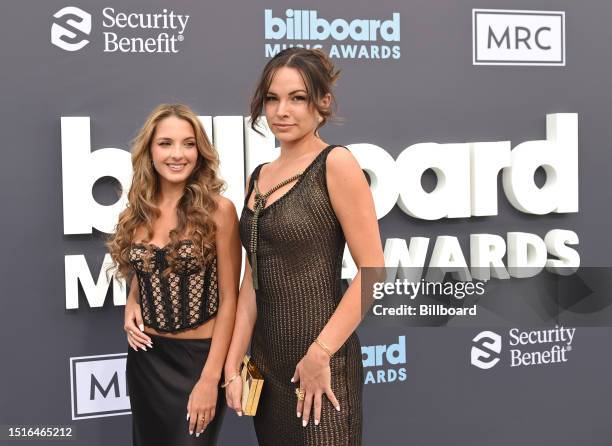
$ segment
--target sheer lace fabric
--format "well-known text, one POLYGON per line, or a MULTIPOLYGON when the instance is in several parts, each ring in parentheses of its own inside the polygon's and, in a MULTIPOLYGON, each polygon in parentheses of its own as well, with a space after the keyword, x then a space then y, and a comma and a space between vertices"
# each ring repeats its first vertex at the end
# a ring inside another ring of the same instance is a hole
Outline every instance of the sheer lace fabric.
POLYGON ((216 315, 218 307, 217 258, 204 268, 200 267, 194 254, 195 247, 189 239, 179 243, 174 268, 166 277, 162 273, 168 266, 165 248, 160 248, 153 245, 133 244, 130 250, 130 261, 136 274, 139 286, 141 307, 144 324, 162 332, 174 332, 198 326, 216 315))

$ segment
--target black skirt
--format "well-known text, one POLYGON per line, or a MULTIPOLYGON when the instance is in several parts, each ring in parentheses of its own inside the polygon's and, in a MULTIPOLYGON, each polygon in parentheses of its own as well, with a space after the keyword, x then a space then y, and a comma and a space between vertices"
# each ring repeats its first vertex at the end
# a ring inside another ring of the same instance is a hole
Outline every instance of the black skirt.
POLYGON ((200 436, 189 435, 189 423, 186 418, 189 395, 200 376, 208 355, 212 339, 180 339, 149 335, 153 342, 153 348, 146 351, 129 348, 126 367, 127 381, 132 413, 133 439, 133 446, 160 446, 215 445, 218 436, 225 408, 223 389, 219 387, 215 417, 200 436))

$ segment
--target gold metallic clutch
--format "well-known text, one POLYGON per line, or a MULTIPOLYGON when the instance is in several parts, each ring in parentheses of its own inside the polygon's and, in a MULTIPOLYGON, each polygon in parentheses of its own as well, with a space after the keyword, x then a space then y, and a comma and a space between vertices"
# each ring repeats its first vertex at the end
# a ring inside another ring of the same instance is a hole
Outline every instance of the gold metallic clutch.
POLYGON ((248 355, 244 356, 240 372, 243 386, 242 393, 242 411, 244 415, 250 416, 254 416, 256 413, 259 400, 264 381, 263 377, 248 355))

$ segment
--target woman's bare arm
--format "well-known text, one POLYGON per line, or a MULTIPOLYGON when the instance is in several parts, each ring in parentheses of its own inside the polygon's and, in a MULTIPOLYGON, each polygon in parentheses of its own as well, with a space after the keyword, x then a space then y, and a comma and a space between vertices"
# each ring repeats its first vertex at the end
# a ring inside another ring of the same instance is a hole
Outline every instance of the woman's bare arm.
POLYGON ((361 321, 362 317, 361 285, 362 267, 384 267, 384 258, 377 219, 372 195, 362 170, 353 155, 347 149, 337 148, 329 153, 326 164, 327 172, 326 177, 331 202, 336 215, 342 227, 350 252, 358 268, 357 274, 346 291, 340 303, 332 316, 318 337, 333 353, 338 350, 355 330, 361 321))
POLYGON ((217 230, 216 237, 217 271, 219 294, 219 305, 214 326, 211 347, 204 367, 201 374, 203 378, 213 379, 218 382, 220 380, 226 356, 231 340, 235 317, 241 259, 241 249, 238 231, 238 222, 235 208, 232 202, 224 197, 219 197, 219 205, 214 217, 217 230))

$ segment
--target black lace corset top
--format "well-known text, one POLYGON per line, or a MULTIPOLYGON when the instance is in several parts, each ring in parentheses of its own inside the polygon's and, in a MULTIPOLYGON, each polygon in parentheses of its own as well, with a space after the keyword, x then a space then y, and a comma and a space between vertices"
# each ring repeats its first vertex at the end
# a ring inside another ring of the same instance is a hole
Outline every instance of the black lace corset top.
POLYGON ((136 274, 140 293, 140 303, 144 324, 162 332, 175 332, 200 325, 216 315, 219 303, 216 258, 204 268, 200 267, 193 253, 194 245, 190 240, 182 240, 179 245, 173 269, 168 276, 161 273, 168 267, 166 255, 167 248, 160 248, 153 245, 133 244, 130 250, 130 261, 136 274), (147 263, 145 260, 151 251, 153 255, 147 263))

